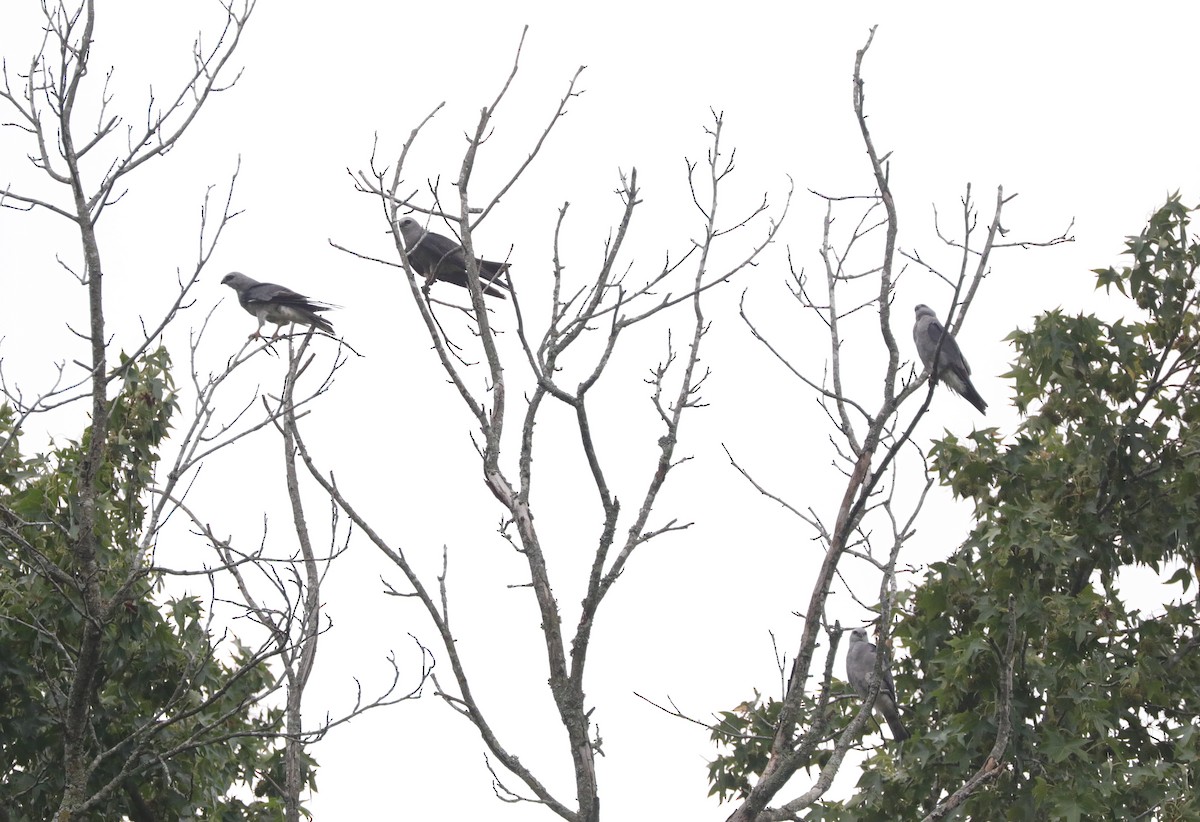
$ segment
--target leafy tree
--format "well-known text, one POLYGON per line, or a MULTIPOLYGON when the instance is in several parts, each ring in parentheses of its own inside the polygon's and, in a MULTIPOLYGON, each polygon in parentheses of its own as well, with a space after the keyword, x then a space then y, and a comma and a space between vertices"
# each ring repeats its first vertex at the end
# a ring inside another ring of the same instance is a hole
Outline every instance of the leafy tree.
MULTIPOLYGON (((895 631, 911 655, 897 664, 897 684, 909 698, 912 739, 898 747, 879 748, 864 762, 856 796, 847 802, 826 802, 806 818, 882 820, 904 816, 942 819, 954 811, 971 819, 1198 819, 1200 763, 1200 625, 1192 585, 1200 574, 1200 451, 1197 447, 1198 323, 1200 244, 1189 239, 1189 212, 1176 195, 1154 214, 1144 231, 1126 242, 1130 265, 1097 270, 1097 284, 1124 302, 1121 320, 1049 311, 1009 337, 1018 353, 1011 377, 1017 406, 1027 417, 1008 441, 995 428, 941 440, 932 450, 933 468, 955 494, 974 502, 976 525, 965 543, 948 559, 931 565, 921 586, 900 596, 902 616, 895 631), (1168 602, 1136 603, 1123 586, 1123 572, 1141 566, 1179 590, 1168 602)), ((709 769, 714 794, 745 794, 767 759, 746 729, 770 728, 777 703, 756 700, 722 716, 713 738, 730 747, 709 769)))
MULTIPOLYGON (((963 545, 944 561, 931 564, 920 585, 891 599, 886 573, 877 601, 885 646, 892 611, 900 617, 891 632, 908 650, 894 666, 898 689, 907 699, 912 740, 875 748, 863 764, 857 794, 848 801, 811 801, 829 788, 827 777, 848 742, 862 741, 862 700, 829 701, 828 693, 850 690, 830 675, 840 626, 826 627, 830 641, 822 685, 812 694, 789 685, 783 701, 758 697, 721 716, 711 735, 723 750, 710 766, 712 794, 745 800, 730 819, 830 819, 962 818, 981 819, 1200 819, 1197 781, 1200 758, 1200 627, 1193 584, 1200 573, 1200 451, 1194 429, 1200 407, 1197 270, 1200 244, 1189 239, 1189 211, 1173 196, 1127 244, 1128 265, 1095 271, 1098 285, 1113 295, 1121 320, 1050 311, 1010 337, 1018 356, 1010 374, 1017 408, 1026 417, 1010 437, 993 428, 936 442, 929 455, 931 470, 955 495, 973 501, 976 525, 963 545), (816 786, 800 797, 776 809, 754 802, 801 768, 821 771, 816 786), (1167 594, 1145 603, 1131 593, 1130 569, 1150 570, 1165 582, 1167 594), (789 709, 802 730, 792 737, 785 729, 789 709)), ((823 611, 810 609, 804 625, 814 634, 823 611)), ((799 654, 790 681, 812 658, 799 654)), ((881 176, 880 196, 891 196, 881 176)), ((895 549, 909 532, 898 530, 895 549)))
POLYGON ((90 689, 86 732, 80 735, 83 799, 69 811, 74 818, 146 820, 191 817, 202 819, 249 820, 280 818, 279 792, 258 773, 275 744, 268 738, 279 724, 280 710, 251 710, 275 682, 256 652, 234 640, 230 648, 212 638, 201 601, 188 595, 156 606, 140 540, 147 513, 146 500, 161 446, 178 405, 165 349, 158 348, 134 363, 125 361, 121 390, 111 403, 99 470, 94 552, 85 571, 75 545, 80 528, 81 467, 95 429, 47 454, 21 455, 13 408, 0 405, 0 691, 0 780, 5 786, 3 807, 11 819, 52 819, 76 775, 64 767, 63 753, 74 730, 68 727, 71 690, 81 666, 79 634, 92 626, 102 634, 90 689), (226 795, 236 784, 262 785, 261 798, 246 801, 226 795), (81 579, 90 573, 96 599, 85 600, 81 579))
MULTIPOLYGON (((299 561, 309 573, 282 605, 262 606, 248 594, 243 567, 260 567, 261 553, 240 551, 200 521, 182 500, 203 458, 306 403, 287 390, 287 407, 242 424, 216 421, 214 394, 230 373, 262 348, 230 357, 223 372, 201 376, 195 360, 203 328, 191 336, 195 413, 175 431, 176 457, 164 471, 156 470, 178 402, 161 336, 183 309, 232 214, 230 199, 213 214, 208 196, 201 211, 198 253, 191 276, 179 275, 177 295, 116 359, 110 347, 115 334, 106 317, 106 273, 98 224, 102 214, 120 201, 134 172, 174 149, 214 92, 229 88, 228 65, 254 8, 254 0, 220 4, 225 24, 216 37, 195 42, 192 70, 171 97, 148 95, 147 114, 126 122, 92 56, 96 19, 94 0, 42 4, 41 48, 29 59, 4 64, 0 95, 7 122, 29 143, 25 155, 39 181, 0 182, 0 207, 17 211, 41 210, 69 222, 80 238, 77 257, 56 249, 55 258, 87 294, 86 355, 65 358, 83 366, 83 377, 71 378, 62 363, 51 387, 28 393, 0 379, 0 623, 0 816, 19 819, 299 819, 301 793, 311 782, 312 761, 301 747, 319 734, 300 729, 298 701, 313 660, 320 616, 310 551, 299 561), (266 629, 267 639, 253 648, 214 629, 212 610, 192 595, 160 601, 154 594, 169 571, 154 564, 164 524, 179 511, 216 549, 220 564, 182 573, 232 576, 246 599, 245 611, 266 629), (19 442, 30 418, 51 419, 58 408, 87 406, 88 425, 80 437, 46 454, 24 455, 19 442), (287 709, 264 708, 264 700, 284 687, 287 709), (267 663, 274 658, 283 667, 282 682, 267 663)), ((268 563, 275 580, 288 559, 268 563)))
MULTIPOLYGON (((1200 574, 1200 451, 1195 424, 1200 415, 1197 269, 1200 244, 1188 238, 1190 211, 1173 196, 1127 244, 1128 265, 1097 270, 1097 284, 1115 297, 1122 318, 1111 321, 1053 310, 1037 318, 1031 329, 1010 334, 1018 355, 1011 373, 1017 407, 1027 417, 1008 440, 994 428, 941 440, 931 453, 939 480, 975 505, 976 527, 955 554, 930 566, 920 586, 899 596, 901 617, 894 631, 910 655, 896 664, 897 687, 908 698, 911 741, 877 749, 862 766, 857 795, 847 802, 827 802, 804 818, 882 820, 906 817, 946 818, 953 810, 971 819, 1200 819, 1200 731, 1200 625, 1193 586, 1200 574), (1168 602, 1135 603, 1122 572, 1147 568, 1178 591, 1168 602)), ((767 733, 779 712, 777 701, 758 699, 722 716, 712 735, 728 749, 709 766, 713 794, 745 796, 767 762, 767 733)), ((853 713, 843 709, 831 725, 844 728, 853 713)), ((804 763, 823 766, 829 754, 820 752, 804 763)))
MULTIPOLYGON (((899 212, 891 182, 889 152, 879 151, 868 122, 863 64, 875 34, 873 29, 855 59, 852 87, 853 109, 876 190, 857 196, 818 195, 826 204, 817 276, 793 266, 787 287, 807 318, 815 315, 827 340, 827 360, 815 363, 812 344, 796 344, 793 328, 774 332, 743 305, 742 315, 753 335, 795 380, 820 403, 832 427, 833 459, 843 478, 828 507, 789 499, 789 492, 766 487, 746 459, 730 457, 735 467, 762 495, 791 513, 815 545, 801 619, 799 640, 779 655, 780 696, 755 698, 722 714, 710 731, 720 750, 708 770, 713 795, 736 804, 729 822, 757 822, 816 817, 838 773, 869 730, 875 690, 862 700, 833 674, 844 629, 831 611, 846 619, 845 606, 855 602, 876 626, 879 671, 888 664, 897 606, 896 577, 902 549, 911 537, 935 477, 928 472, 928 459, 912 435, 934 400, 936 383, 907 360, 901 342, 911 334, 912 314, 897 312, 897 281, 903 265, 911 264, 947 286, 950 307, 941 313, 951 334, 959 332, 996 253, 1007 247, 1046 246, 1071 241, 1067 233, 1043 242, 1006 238, 1001 215, 1012 198, 998 187, 990 219, 981 220, 969 185, 961 202, 961 223, 955 232, 943 232, 935 210, 935 229, 953 261, 949 264, 901 246, 899 212), (809 777, 807 786, 796 790, 800 769, 809 777), (857 590, 865 577, 871 590, 857 590)), ((967 772, 946 773, 947 783, 965 780, 967 772)))
MULTIPOLYGON (((906 817, 946 818, 952 811, 980 820, 1115 818, 1199 819, 1200 626, 1193 584, 1200 575, 1200 458, 1195 423, 1200 417, 1198 322, 1200 243, 1189 239, 1189 211, 1173 196, 1127 244, 1128 265, 1096 271, 1098 285, 1114 295, 1123 317, 1115 320, 1051 311, 1009 337, 1019 354, 1012 371, 1016 407, 1027 416, 1011 438, 991 429, 941 440, 931 451, 932 467, 956 495, 973 501, 976 526, 956 553, 930 567, 920 587, 900 595, 901 617, 894 631, 911 655, 896 664, 896 683, 908 702, 907 726, 917 732, 904 745, 879 748, 864 762, 856 796, 844 803, 828 801, 806 818, 893 820, 902 808, 906 817), (1178 591, 1172 600, 1137 606, 1123 586, 1123 570, 1150 569, 1178 591)), ((780 705, 768 697, 724 714, 712 737, 728 749, 709 766, 713 793, 743 797, 767 762, 767 745, 780 705)), ((852 716, 842 709, 833 726, 845 726, 852 716)), ((822 766, 829 755, 819 752, 806 763, 822 766)))
POLYGON ((847 818, 894 819, 894 808, 929 808, 947 790, 947 776, 978 767, 994 785, 967 798, 961 809, 973 819, 1197 819, 1200 752, 1200 628, 1192 585, 1200 568, 1200 473, 1197 328, 1199 244, 1188 238, 1189 211, 1173 196, 1127 244, 1128 265, 1096 271, 1098 287, 1120 296, 1121 320, 1050 311, 1010 337, 1019 355, 1011 373, 1018 410, 1029 415, 1007 442, 993 429, 961 440, 949 436, 934 447, 934 464, 943 483, 975 505, 976 526, 962 547, 945 561, 931 566, 896 631, 912 653, 897 681, 906 693, 916 694, 910 726, 921 729, 899 757, 881 751, 867 763, 847 818), (1122 583, 1124 570, 1147 567, 1180 588, 1170 601, 1138 605, 1122 583), (1002 758, 990 750, 998 729, 1011 727, 1011 740, 1002 758))

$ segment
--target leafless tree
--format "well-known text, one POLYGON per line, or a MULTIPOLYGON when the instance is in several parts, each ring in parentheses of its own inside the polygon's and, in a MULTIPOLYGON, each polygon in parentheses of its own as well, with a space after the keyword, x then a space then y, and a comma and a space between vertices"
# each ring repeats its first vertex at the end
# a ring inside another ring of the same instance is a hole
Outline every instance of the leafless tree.
POLYGON ((620 212, 595 272, 582 282, 566 275, 565 253, 559 242, 570 204, 564 203, 558 212, 549 293, 524 286, 515 271, 511 277, 511 299, 519 350, 504 346, 496 326, 506 307, 486 305, 472 236, 537 156, 579 90, 577 71, 526 158, 481 206, 473 206, 469 191, 477 154, 516 75, 521 48, 509 76, 493 103, 483 109, 469 139, 456 181, 457 207, 446 207, 435 181, 424 192, 407 188, 408 153, 438 109, 412 131, 392 170, 376 168, 356 174, 357 188, 378 199, 389 227, 410 210, 449 228, 466 253, 470 308, 460 309, 432 297, 428 282, 414 272, 403 237, 395 230, 396 260, 378 262, 403 270, 441 366, 473 418, 483 482, 504 510, 501 534, 528 567, 528 590, 536 602, 549 672, 549 694, 566 735, 575 779, 574 801, 556 794, 497 731, 470 679, 452 625, 447 585, 448 551, 436 581, 420 578, 405 548, 383 537, 376 516, 356 508, 300 441, 300 451, 314 475, 352 520, 401 571, 409 588, 396 592, 420 600, 438 632, 453 681, 435 679, 439 697, 478 729, 488 753, 497 795, 505 801, 541 803, 563 819, 595 822, 600 814, 594 757, 601 743, 585 695, 586 662, 602 604, 638 548, 659 537, 688 528, 691 524, 655 511, 659 496, 673 469, 690 457, 680 455, 681 430, 688 412, 703 403, 701 391, 708 372, 700 365, 700 351, 709 326, 703 307, 708 290, 751 267, 774 238, 787 206, 769 218, 766 197, 730 219, 720 207, 722 187, 734 170, 734 153, 722 144, 723 117, 713 112, 705 161, 687 163, 686 172, 699 229, 682 253, 649 270, 629 257, 623 244, 642 198, 636 169, 620 175, 620 212), (592 413, 601 378, 620 379, 609 372, 613 354, 630 329, 652 324, 665 331, 666 349, 646 380, 660 431, 644 445, 658 455, 637 491, 633 508, 623 506, 609 476, 615 464, 627 461, 631 442, 616 452, 601 447, 597 433, 607 424, 592 413), (568 545, 548 544, 537 526, 532 498, 535 480, 550 481, 533 470, 539 423, 553 406, 566 408, 581 446, 581 460, 601 506, 597 522, 578 525, 568 545), (578 620, 572 632, 563 622, 547 557, 595 540, 578 620), (762 225, 730 264, 717 263, 717 248, 756 225, 762 225), (534 329, 527 300, 549 300, 548 321, 534 329), (466 318, 470 341, 452 339, 448 317, 466 318), (520 367, 530 384, 523 398, 514 391, 520 367), (504 429, 519 425, 519 438, 504 439, 504 429), (671 323, 685 322, 681 344, 671 323))
POLYGON ((412 686, 401 690, 402 673, 394 657, 389 659, 393 679, 367 699, 359 685, 354 703, 344 711, 305 727, 301 711, 305 690, 315 664, 319 638, 330 626, 322 610, 321 587, 332 563, 349 546, 350 532, 341 530, 338 508, 330 507, 329 546, 323 553, 315 547, 296 465, 295 431, 313 402, 331 390, 336 372, 344 363, 340 346, 314 386, 298 396, 296 385, 318 359, 310 349, 314 334, 288 335, 279 341, 247 342, 217 372, 202 374, 197 365, 208 322, 192 335, 192 380, 195 399, 188 426, 174 444, 177 455, 162 485, 154 489, 157 498, 147 535, 157 534, 166 518, 179 511, 185 516, 193 533, 202 537, 213 549, 217 561, 198 570, 153 566, 153 571, 166 576, 232 577, 238 597, 223 603, 264 630, 262 654, 281 671, 275 688, 284 691, 282 775, 268 774, 283 797, 287 822, 301 819, 300 797, 307 782, 305 756, 308 747, 321 740, 330 729, 375 708, 417 698, 433 669, 432 654, 413 639, 423 662, 412 686), (191 480, 209 456, 269 427, 279 432, 283 449, 283 472, 293 527, 283 541, 295 536, 296 549, 278 556, 266 550, 265 523, 262 542, 250 550, 239 548, 236 540, 218 533, 214 525, 190 507, 186 499, 191 480), (255 392, 237 404, 222 401, 220 394, 232 377, 253 362, 284 353, 287 365, 278 394, 255 392))
MULTIPOLYGON (((897 563, 933 483, 921 448, 911 436, 933 400, 935 384, 926 372, 917 375, 898 341, 892 314, 900 256, 941 280, 950 291, 944 315, 951 333, 958 333, 989 270, 993 251, 1009 246, 1049 245, 1069 241, 1066 234, 1044 243, 1004 241, 1000 217, 1010 199, 998 188, 991 220, 981 230, 970 187, 962 201, 962 235, 939 237, 958 254, 957 272, 946 274, 914 252, 900 250, 897 210, 889 180, 889 155, 878 152, 867 123, 862 65, 875 31, 857 54, 853 77, 853 107, 877 189, 871 195, 838 197, 816 194, 826 205, 820 253, 825 293, 817 296, 805 271, 792 269, 791 293, 802 309, 818 317, 829 338, 824 376, 813 376, 811 360, 803 364, 770 339, 749 314, 743 298, 742 316, 754 336, 787 372, 816 395, 837 435, 831 438, 845 483, 842 499, 830 518, 809 507, 794 504, 755 480, 753 472, 731 457, 734 467, 764 495, 783 505, 814 534, 824 553, 803 614, 802 634, 784 690, 765 767, 729 819, 733 822, 797 819, 828 791, 848 752, 860 741, 880 684, 879 672, 890 663, 897 563), (832 670, 843 627, 829 616, 829 597, 838 585, 846 559, 863 562, 878 578, 877 593, 847 591, 858 604, 876 613, 878 660, 871 691, 844 725, 836 708, 840 689, 832 670), (775 806, 770 805, 800 768, 813 767, 821 750, 819 774, 807 790, 775 806), (851 231, 839 240, 834 215, 851 214, 851 231), (864 352, 866 339, 878 340, 873 363, 864 352), (824 660, 820 655, 822 631, 827 639, 824 660), (872 369, 872 378, 864 381, 860 375, 872 369)), ((1007 739, 1005 714, 990 764, 966 785, 973 789, 999 770, 1007 739)), ((910 316, 898 320, 903 337, 911 326, 910 316)), ((1011 654, 1006 662, 1011 679, 1011 654)))

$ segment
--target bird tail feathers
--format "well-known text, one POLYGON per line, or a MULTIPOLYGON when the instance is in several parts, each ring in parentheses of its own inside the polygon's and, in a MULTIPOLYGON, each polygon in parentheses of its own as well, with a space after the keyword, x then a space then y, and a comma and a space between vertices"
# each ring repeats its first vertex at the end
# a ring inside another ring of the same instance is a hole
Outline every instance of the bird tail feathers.
POLYGON ((969 402, 981 413, 986 413, 987 403, 976 390, 968 376, 962 373, 951 370, 948 370, 942 374, 942 382, 969 402))
POLYGON ((509 264, 485 260, 479 260, 481 285, 485 294, 498 297, 502 299, 506 298, 504 291, 511 290, 507 275, 509 264))
POLYGON ((962 396, 966 399, 981 413, 986 413, 987 404, 971 383, 968 382, 965 387, 968 389, 963 392, 962 396))
POLYGON ((891 712, 887 712, 884 717, 895 741, 904 741, 911 736, 904 726, 898 714, 891 712))

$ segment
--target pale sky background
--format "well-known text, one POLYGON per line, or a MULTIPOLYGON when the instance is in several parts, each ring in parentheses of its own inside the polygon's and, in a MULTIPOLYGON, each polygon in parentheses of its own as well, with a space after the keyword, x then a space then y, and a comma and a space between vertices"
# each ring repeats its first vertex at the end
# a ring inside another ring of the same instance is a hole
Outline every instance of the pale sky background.
MULTIPOLYGON (((695 457, 672 477, 653 523, 677 517, 695 526, 642 547, 600 611, 585 690, 605 746, 598 766, 605 819, 724 819, 729 810, 706 797, 707 733, 648 707, 632 693, 667 699, 700 719, 779 686, 769 632, 791 656, 819 556, 806 529, 744 484, 720 449, 723 442, 780 495, 832 518, 842 478, 830 465, 829 429, 811 397, 754 343, 735 313, 740 293, 764 329, 817 377, 826 357, 815 321, 785 299, 786 255, 817 273, 822 204, 807 192, 870 194, 872 182, 851 109, 851 68, 873 22, 881 24, 864 69, 874 142, 891 156, 903 245, 953 271, 958 260, 933 235, 932 206, 954 227, 965 184, 972 183, 986 223, 997 185, 1018 196, 1004 212, 1011 239, 1050 239, 1075 219, 1073 245, 998 253, 960 341, 990 408, 985 423, 966 402, 940 391, 918 441, 987 424, 1013 430, 1004 336, 1044 309, 1105 310, 1088 271, 1117 262, 1124 240, 1175 189, 1191 204, 1198 193, 1195 42, 1200 10, 1191 4, 867 4, 841 5, 604 3, 583 7, 529 3, 400 4, 352 0, 333 5, 260 2, 235 61, 246 69, 236 88, 213 99, 175 151, 129 178, 130 194, 101 221, 114 346, 129 345, 170 300, 176 269, 194 265, 199 207, 206 185, 222 191, 241 156, 235 205, 244 211, 228 229, 190 308, 167 337, 186 390, 187 332, 220 300, 201 351, 202 368, 213 368, 238 349, 255 324, 218 281, 231 269, 343 306, 331 320, 357 350, 303 429, 313 451, 377 528, 433 576, 448 545, 453 623, 479 698, 502 739, 563 800, 574 803, 566 744, 550 700, 535 608, 521 560, 494 535, 501 510, 482 484, 462 403, 443 377, 405 285, 392 270, 345 256, 327 240, 395 259, 377 201, 355 191, 346 169, 366 169, 376 133, 383 163, 392 164, 410 130, 445 100, 409 159, 409 181, 456 178, 467 132, 506 78, 523 23, 530 24, 520 71, 475 170, 478 201, 525 158, 579 64, 587 64, 576 98, 533 167, 475 236, 476 247, 495 259, 509 253, 527 307, 545 304, 556 210, 570 200, 566 247, 571 273, 587 277, 619 212, 618 171, 637 166, 643 199, 624 260, 648 273, 700 230, 687 199, 684 156, 703 161, 710 107, 725 113, 724 146, 737 148, 738 167, 721 209, 739 216, 766 192, 777 214, 792 178, 797 192, 783 231, 758 268, 713 293, 707 304, 715 325, 702 358, 715 371, 703 394, 711 406, 684 420, 679 454, 695 457)), ((320 791, 308 804, 317 819, 551 819, 549 810, 495 800, 475 728, 430 697, 362 716, 315 747, 320 791)), ((86 296, 53 259, 78 260, 78 242, 62 219, 0 211, 0 347, 5 379, 32 394, 50 384, 54 362, 86 356, 64 323, 85 327, 86 296)), ((353 703, 355 676, 369 697, 386 680, 388 650, 415 676, 410 631, 432 647, 447 678, 431 625, 414 603, 383 596, 379 577, 402 579, 359 537, 330 573, 323 598, 334 628, 324 637, 305 709, 312 723, 353 703)), ((149 83, 164 94, 187 68, 194 31, 221 20, 215 3, 159 3, 101 4, 92 93, 111 63, 117 110, 137 121, 149 83)), ((576 438, 552 430, 566 415, 554 409, 536 465, 544 492, 538 511, 565 626, 572 628, 598 526, 593 490, 578 471, 576 438)), ((266 432, 206 464, 191 500, 213 524, 248 546, 259 542, 265 515, 280 553, 291 550, 277 438, 266 432)), ((600 435, 620 498, 630 504, 644 485, 658 435, 643 378, 665 352, 665 324, 626 338, 604 384, 600 435)), ((964 537, 970 511, 937 488, 901 561, 916 565, 943 557, 964 537)), ((907 325, 915 302, 945 310, 949 291, 928 273, 911 268, 900 282, 895 313, 904 355, 913 356, 907 325)), ((0 48, 13 72, 37 49, 36 3, 5 3, 0 48)), ((28 147, 9 129, 0 132, 0 183, 53 196, 22 160, 28 147)), ((275 391, 284 363, 262 356, 230 390, 222 408, 240 408, 256 385, 275 391)), ((180 528, 159 555, 168 564, 212 562, 202 541, 180 528)), ((80 409, 32 427, 26 449, 78 435, 80 409)), ((497 309, 513 380, 525 384, 510 313, 497 309)), ((851 625, 867 615, 839 593, 829 615, 851 625)), ((761 226, 727 246, 730 259, 766 230, 761 226)), ((308 519, 319 527, 328 507, 312 492, 308 519)), ((466 294, 443 284, 434 294, 461 303, 466 294)), ((878 582, 864 574, 857 593, 869 599, 878 582)))

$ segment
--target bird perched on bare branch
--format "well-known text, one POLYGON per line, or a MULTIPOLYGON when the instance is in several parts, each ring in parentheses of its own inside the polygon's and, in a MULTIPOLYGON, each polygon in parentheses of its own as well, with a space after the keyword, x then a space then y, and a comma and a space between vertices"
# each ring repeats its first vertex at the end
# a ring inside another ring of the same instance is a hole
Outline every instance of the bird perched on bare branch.
POLYGON ((224 276, 221 282, 236 291, 240 305, 249 313, 258 318, 258 329, 248 336, 253 339, 261 337, 262 327, 268 321, 275 323, 277 327, 272 339, 278 339, 284 324, 298 323, 314 327, 329 334, 334 333, 332 324, 318 314, 336 306, 311 300, 307 297, 283 286, 271 283, 259 282, 239 272, 232 272, 224 276))
MULTIPOLYGON (((867 640, 867 632, 859 627, 851 633, 846 659, 847 679, 861 697, 866 697, 869 692, 870 677, 875 668, 877 657, 876 646, 867 640)), ((874 707, 883 715, 896 741, 902 741, 910 737, 900 718, 893 680, 889 670, 885 666, 880 675, 882 679, 874 707)))
MULTIPOLYGON (((403 238, 410 265, 415 272, 425 277, 428 285, 436 279, 467 288, 467 261, 461 245, 452 239, 430 231, 410 215, 398 221, 397 226, 403 238)), ((510 264, 476 258, 484 295, 506 298, 503 290, 510 287, 504 275, 510 264)))
POLYGON ((913 331, 914 339, 920 359, 925 367, 930 370, 934 377, 965 398, 982 413, 986 412, 987 404, 976 390, 970 379, 971 369, 961 352, 955 338, 945 331, 932 309, 922 303, 914 307, 916 319, 913 331), (936 352, 938 363, 932 363, 936 352), (938 350, 939 340, 942 346, 938 350))

